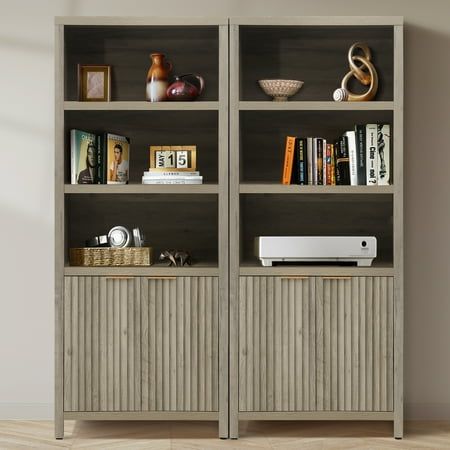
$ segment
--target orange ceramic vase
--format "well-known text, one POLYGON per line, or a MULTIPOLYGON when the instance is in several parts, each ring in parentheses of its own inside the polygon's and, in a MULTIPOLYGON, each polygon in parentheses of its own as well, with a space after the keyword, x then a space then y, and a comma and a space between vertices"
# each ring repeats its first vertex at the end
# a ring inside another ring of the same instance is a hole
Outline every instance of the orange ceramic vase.
POLYGON ((146 87, 146 101, 155 102, 163 101, 167 99, 168 78, 169 74, 172 69, 172 63, 165 61, 165 55, 160 53, 155 53, 151 55, 152 64, 148 72, 146 87))

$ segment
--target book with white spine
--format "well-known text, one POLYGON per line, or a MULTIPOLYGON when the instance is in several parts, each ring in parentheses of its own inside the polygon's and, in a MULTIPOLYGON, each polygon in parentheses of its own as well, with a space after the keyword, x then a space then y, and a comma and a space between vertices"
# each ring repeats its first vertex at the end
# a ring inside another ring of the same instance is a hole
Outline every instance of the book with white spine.
POLYGON ((344 133, 348 140, 349 163, 350 173, 350 185, 354 186, 358 185, 357 170, 357 157, 356 140, 356 136, 355 131, 348 131, 344 133))
POLYGON ((378 124, 377 147, 377 179, 378 185, 390 185, 390 124, 378 124))
POLYGON ((377 185, 377 175, 378 171, 377 162, 377 124, 366 124, 366 165, 367 185, 377 185))

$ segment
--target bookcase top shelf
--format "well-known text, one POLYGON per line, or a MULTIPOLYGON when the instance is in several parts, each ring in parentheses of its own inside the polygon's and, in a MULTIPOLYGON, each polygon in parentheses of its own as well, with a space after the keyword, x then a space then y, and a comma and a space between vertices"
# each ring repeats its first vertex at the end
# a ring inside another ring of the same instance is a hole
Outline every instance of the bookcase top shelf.
POLYGON ((55 25, 82 26, 165 26, 163 27, 172 26, 228 26, 228 18, 224 17, 162 17, 146 16, 134 17, 112 16, 60 16, 55 18, 55 25))
POLYGON ((74 185, 70 184, 66 184, 64 190, 65 194, 171 194, 218 194, 218 184, 209 184, 190 185, 182 184, 158 184, 154 185, 134 184, 121 185, 95 184, 78 184, 74 185))
POLYGON ((298 185, 296 184, 284 185, 280 183, 263 183, 259 184, 255 183, 241 183, 239 191, 242 194, 296 194, 300 195, 309 194, 362 194, 366 195, 375 194, 394 194, 394 186, 344 186, 298 185))
POLYGON ((230 18, 230 25, 268 26, 356 26, 388 26, 403 25, 404 21, 403 16, 290 16, 286 17, 234 17, 230 18))
POLYGON ((128 110, 145 111, 166 111, 218 110, 219 108, 219 101, 200 101, 184 102, 158 102, 136 101, 121 101, 99 102, 89 102, 67 101, 64 102, 64 110, 93 111, 99 110, 108 111, 124 111, 128 110))
POLYGON ((390 110, 394 110, 394 102, 390 101, 355 102, 314 101, 288 101, 284 102, 264 101, 239 101, 239 110, 266 110, 270 111, 303 110, 342 111, 369 111, 390 110))

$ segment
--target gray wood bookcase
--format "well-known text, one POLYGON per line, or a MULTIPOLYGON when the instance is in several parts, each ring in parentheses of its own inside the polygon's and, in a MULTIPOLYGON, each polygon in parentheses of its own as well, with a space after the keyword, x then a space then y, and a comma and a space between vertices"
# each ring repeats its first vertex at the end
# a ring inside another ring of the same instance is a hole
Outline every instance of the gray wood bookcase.
POLYGON ((403 432, 403 19, 396 17, 292 17, 288 18, 230 18, 230 437, 237 438, 240 420, 389 420, 394 422, 394 436, 401 439, 403 432), (393 182, 390 186, 285 186, 280 183, 285 135, 316 136, 334 139, 356 123, 388 123, 392 126, 393 182), (262 267, 253 254, 253 237, 261 235, 375 235, 378 240, 378 259, 370 268, 301 266, 262 267), (347 50, 356 41, 367 42, 373 51, 381 82, 376 101, 356 103, 334 103, 331 95, 348 69, 347 50), (306 84, 289 102, 269 102, 255 81, 264 78, 302 79, 306 84))
POLYGON ((394 437, 403 436, 403 18, 393 17, 316 17, 207 19, 67 17, 56 19, 56 163, 55 168, 56 248, 56 364, 55 437, 63 438, 65 419, 120 420, 218 420, 220 438, 238 438, 239 420, 389 420, 394 422, 394 437), (285 135, 336 137, 355 123, 387 122, 392 128, 391 186, 285 186, 280 184, 285 135), (253 254, 253 237, 272 234, 334 235, 369 234, 378 238, 378 257, 373 267, 323 266, 286 266, 262 267, 253 254), (157 252, 167 247, 189 247, 196 261, 192 267, 106 268, 70 267, 68 248, 82 245, 85 239, 117 224, 141 226, 157 252), (129 185, 71 185, 68 131, 72 128, 116 132, 132 138, 129 185), (198 165, 206 183, 197 186, 141 185, 139 179, 148 166, 148 145, 163 143, 198 145, 198 165), (145 77, 152 51, 163 51, 175 65, 174 73, 197 72, 205 76, 207 89, 199 101, 183 103, 149 103, 145 101, 145 77), (334 103, 330 96, 347 70, 347 50, 354 41, 366 41, 373 50, 381 85, 376 101, 357 103, 334 103), (105 103, 77 102, 76 63, 113 65, 112 101, 105 103), (262 78, 295 78, 306 82, 295 98, 283 103, 268 101, 255 81, 262 78))
POLYGON ((56 19, 56 184, 56 368, 55 431, 57 439, 64 436, 64 419, 122 420, 218 420, 220 437, 228 438, 228 261, 228 19, 63 17, 56 19), (193 267, 170 268, 156 264, 147 268, 100 268, 70 267, 68 259, 68 248, 82 246, 88 236, 103 233, 116 224, 142 228, 156 254, 166 248, 187 248, 193 256, 193 267), (70 128, 113 132, 131 137, 130 181, 129 185, 70 185, 70 128), (206 90, 199 101, 151 103, 145 101, 145 78, 150 62, 149 54, 157 51, 166 53, 176 73, 199 72, 206 79, 206 90), (204 185, 141 185, 140 178, 149 165, 149 149, 150 145, 197 145, 199 169, 204 177, 204 185), (108 64, 112 66, 112 102, 77 102, 77 63, 86 64, 108 64))

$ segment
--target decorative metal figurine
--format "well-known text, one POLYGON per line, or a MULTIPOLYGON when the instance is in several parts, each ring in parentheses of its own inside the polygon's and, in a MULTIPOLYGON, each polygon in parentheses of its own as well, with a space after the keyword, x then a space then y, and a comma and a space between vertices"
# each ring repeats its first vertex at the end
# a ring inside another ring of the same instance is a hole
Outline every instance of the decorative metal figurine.
POLYGON ((164 250, 160 255, 158 260, 163 261, 168 260, 168 266, 172 266, 181 267, 185 265, 191 265, 191 258, 189 253, 185 251, 171 250, 164 250))
POLYGON ((333 99, 336 101, 370 101, 375 97, 378 87, 378 76, 375 68, 371 61, 371 52, 367 44, 360 42, 355 42, 350 48, 348 54, 348 58, 350 70, 344 77, 341 84, 341 88, 336 89, 333 94, 333 99), (355 77, 358 81, 369 88, 364 94, 355 94, 348 89, 347 85, 351 77, 355 77), (363 55, 357 54, 358 50, 362 51, 363 55))

